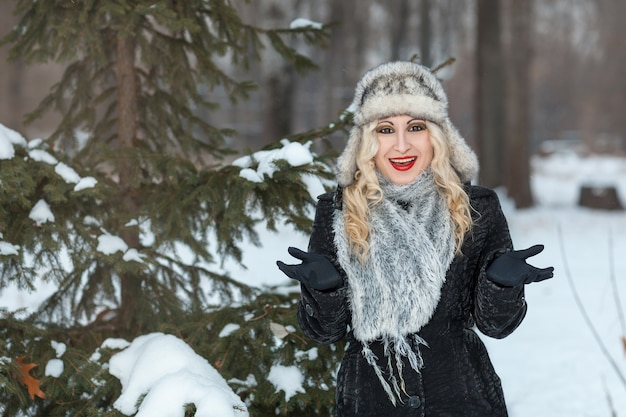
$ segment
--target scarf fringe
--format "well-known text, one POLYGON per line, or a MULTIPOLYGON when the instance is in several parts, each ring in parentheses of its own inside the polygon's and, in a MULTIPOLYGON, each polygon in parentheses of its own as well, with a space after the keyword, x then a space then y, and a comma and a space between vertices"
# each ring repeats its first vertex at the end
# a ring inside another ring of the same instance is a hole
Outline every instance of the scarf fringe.
POLYGON ((362 342, 362 354, 366 361, 374 370, 383 388, 393 405, 397 407, 397 402, 403 403, 402 398, 402 393, 408 396, 405 383, 403 376, 403 369, 404 367, 402 357, 406 357, 412 369, 418 373, 423 366, 423 360, 418 346, 422 344, 428 347, 428 345, 418 334, 413 334, 406 337, 391 340, 388 338, 383 338, 383 348, 384 356, 387 357, 387 370, 389 374, 389 382, 385 377, 378 363, 378 358, 372 351, 368 344, 362 342), (395 359, 395 372, 393 366, 392 357, 395 359))

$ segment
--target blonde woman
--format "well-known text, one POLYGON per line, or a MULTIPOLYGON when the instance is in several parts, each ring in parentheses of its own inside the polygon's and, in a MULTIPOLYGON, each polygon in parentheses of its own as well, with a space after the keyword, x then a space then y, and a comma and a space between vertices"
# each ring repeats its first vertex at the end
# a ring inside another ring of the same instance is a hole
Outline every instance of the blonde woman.
POLYGON ((541 245, 515 252, 496 194, 487 188, 469 185, 478 170, 477 159, 448 118, 446 93, 429 69, 411 62, 392 62, 370 69, 358 83, 353 101, 354 127, 337 164, 338 191, 320 196, 308 252, 289 247, 289 253, 303 262, 292 265, 276 262, 285 275, 302 282, 298 321, 305 334, 317 343, 333 343, 347 337, 348 343, 337 378, 337 417, 449 416, 470 417, 507 416, 500 381, 474 328, 491 337, 504 338, 517 328, 527 313, 523 285, 553 277, 553 268, 535 268, 525 261, 543 250, 541 245))

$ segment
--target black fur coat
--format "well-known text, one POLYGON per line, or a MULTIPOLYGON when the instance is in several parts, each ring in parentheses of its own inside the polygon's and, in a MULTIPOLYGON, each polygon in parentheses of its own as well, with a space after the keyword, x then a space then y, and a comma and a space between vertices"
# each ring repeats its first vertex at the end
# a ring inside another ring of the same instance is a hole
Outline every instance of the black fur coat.
MULTIPOLYGON (((499 287, 486 278, 485 269, 496 256, 513 248, 508 227, 494 191, 473 185, 469 190, 471 205, 475 211, 473 229, 466 237, 462 250, 463 255, 457 255, 449 268, 438 305, 431 320, 418 333, 429 345, 419 347, 425 365, 418 374, 405 363, 403 376, 407 386, 400 403, 394 406, 383 389, 373 369, 361 355, 361 345, 350 332, 351 315, 345 286, 331 293, 323 293, 303 286, 298 313, 298 321, 304 333, 314 341, 324 344, 334 343, 346 337, 348 342, 338 375, 336 400, 337 417, 409 417, 504 417, 507 413, 501 385, 482 342, 474 331, 475 326, 485 335, 496 338, 506 337, 520 324, 526 313, 523 286, 515 288, 499 287)), ((309 252, 325 254, 343 272, 337 261, 332 228, 333 218, 337 213, 336 193, 328 193, 320 196, 309 246, 309 252)), ((388 369, 381 343, 374 341, 369 346, 379 359, 381 369, 388 369)))

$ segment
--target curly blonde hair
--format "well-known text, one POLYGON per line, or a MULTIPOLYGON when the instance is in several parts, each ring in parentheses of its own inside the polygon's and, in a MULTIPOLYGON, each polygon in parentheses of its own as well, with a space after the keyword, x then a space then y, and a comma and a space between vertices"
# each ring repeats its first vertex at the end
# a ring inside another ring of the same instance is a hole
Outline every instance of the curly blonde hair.
MULTIPOLYGON (((374 121, 362 126, 362 144, 359 148, 356 157, 357 170, 354 177, 355 181, 343 190, 343 197, 345 230, 352 249, 355 255, 364 260, 369 249, 368 235, 369 231, 368 217, 370 208, 381 201, 383 196, 376 173, 374 159, 379 146, 375 129, 378 121, 374 121)), ((440 126, 426 120, 426 127, 430 137, 434 155, 431 164, 435 182, 441 192, 446 198, 448 208, 454 224, 456 245, 456 252, 459 254, 466 234, 472 227, 471 209, 468 195, 463 188, 459 177, 450 163, 450 148, 440 126)))

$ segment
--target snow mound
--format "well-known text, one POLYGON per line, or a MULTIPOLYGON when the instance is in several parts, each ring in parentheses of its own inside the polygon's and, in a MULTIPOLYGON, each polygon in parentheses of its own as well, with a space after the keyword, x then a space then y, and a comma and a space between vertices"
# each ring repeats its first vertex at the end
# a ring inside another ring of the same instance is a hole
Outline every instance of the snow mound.
POLYGON ((153 333, 138 337, 123 351, 114 355, 109 361, 110 373, 121 381, 123 391, 113 406, 128 417, 136 413, 136 417, 179 417, 184 415, 184 405, 194 403, 197 417, 245 417, 249 415, 245 404, 231 389, 223 378, 206 360, 195 353, 191 347, 177 337, 160 333, 153 333))

